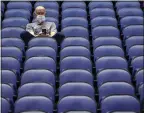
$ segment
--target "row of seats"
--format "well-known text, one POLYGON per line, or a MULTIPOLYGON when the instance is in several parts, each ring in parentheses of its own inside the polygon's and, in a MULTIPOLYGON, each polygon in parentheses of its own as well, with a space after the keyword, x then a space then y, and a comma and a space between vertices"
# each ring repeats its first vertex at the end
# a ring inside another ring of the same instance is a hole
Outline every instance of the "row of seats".
MULTIPOLYGON (((36 2, 36 5, 35 3, 34 8, 40 5, 45 5, 45 7, 54 9, 55 10, 59 10, 60 7, 62 7, 63 10, 67 8, 73 7, 73 6, 78 8, 85 9, 87 7, 85 2, 81 1, 74 2, 68 1, 64 1, 61 6, 58 4, 59 3, 55 1, 49 2, 51 1, 47 2, 43 1, 44 2, 38 1, 40 2, 36 2), (70 5, 71 4, 73 5, 70 5)), ((112 2, 106 1, 108 2, 98 1, 92 1, 88 3, 88 9, 89 7, 91 11, 92 9, 96 8, 108 8, 112 9, 114 8, 112 2)), ((8 9, 11 9, 23 7, 23 8, 28 10, 31 11, 33 10, 31 10, 32 8, 32 4, 34 3, 30 2, 27 3, 23 1, 19 2, 10 2, 7 6, 8 9)), ((128 7, 130 8, 131 7, 140 8, 140 3, 136 1, 127 2, 119 1, 115 3, 115 5, 117 9, 117 10, 128 7)))
MULTIPOLYGON (((29 76, 29 78, 33 76, 33 77, 33 79, 28 79, 27 80, 29 80, 25 85, 22 85, 19 89, 19 93, 20 91, 22 92, 18 95, 33 95, 31 94, 35 95, 39 95, 37 94, 39 93, 40 96, 41 94, 42 93, 44 94, 42 95, 46 95, 50 96, 50 94, 48 94, 44 91, 46 90, 41 89, 42 87, 40 88, 42 92, 37 91, 37 88, 38 88, 43 85, 48 86, 48 84, 40 83, 30 83, 28 82, 31 80, 34 82, 33 80, 35 79, 36 81, 36 77, 35 77, 34 76, 39 75, 37 77, 37 78, 41 78, 39 77, 43 78, 42 77, 41 74, 44 73, 42 74, 46 73, 45 74, 43 77, 44 78, 46 78, 46 74, 47 76, 46 72, 49 72, 46 70, 37 71, 35 70, 29 70, 31 71, 27 71, 24 75, 22 75, 23 78, 25 76, 26 79, 26 75, 28 78, 29 76), (32 88, 35 84, 35 87, 34 86, 33 88, 34 93, 28 90, 32 90, 28 88, 32 88), (29 86, 31 85, 31 86, 31 87, 27 87, 29 86), (34 89, 36 90, 36 91, 35 93, 34 89)), ((115 89, 120 88, 120 84, 122 88, 123 89, 119 90, 119 93, 123 93, 121 91, 125 89, 125 93, 129 94, 130 92, 130 95, 134 95, 135 94, 131 92, 134 92, 132 86, 127 83, 121 82, 118 83, 114 82, 106 82, 108 83, 104 83, 101 87, 100 85, 99 92, 101 97, 102 95, 103 99, 105 96, 112 95, 112 93, 116 93, 115 91, 117 90, 113 89, 110 90, 111 87, 112 89, 112 84, 114 85, 115 83, 115 89), (107 87, 106 90, 107 90, 104 94, 103 91, 105 87, 107 87), (126 88, 127 85, 127 89, 123 88, 123 84, 126 88)), ((112 77, 112 74, 110 74, 111 73, 113 73, 114 76, 113 77, 118 73, 118 70, 106 70, 104 71, 103 71, 98 75, 99 79, 97 80, 100 80, 100 76, 102 79, 102 77, 106 71, 109 72, 109 73, 109 77, 111 76, 110 80, 112 77)), ((119 70, 119 75, 120 77, 123 72, 124 78, 123 77, 124 81, 128 81, 130 83, 131 80, 130 77, 129 73, 125 72, 127 71, 119 70), (130 78, 128 79, 126 79, 126 78, 127 75, 127 78, 130 78)), ((76 84, 70 83, 66 83, 68 84, 65 84, 60 87, 60 91, 65 87, 66 87, 70 88, 70 84, 72 88, 72 84, 74 85, 73 88, 75 85, 75 89, 78 83, 76 84)), ((9 93, 6 94, 10 94, 9 95, 10 100, 12 97, 10 99, 11 93, 14 92, 10 90, 12 89, 8 89, 9 93)), ((2 88, 7 87, 5 86, 9 87, 11 86, 6 85, 2 85, 2 88)), ((78 89, 80 90, 75 90, 78 91, 80 93, 81 93, 82 89, 78 89)), ((65 76, 64 75, 65 72, 66 75, 66 70, 63 74, 63 75, 59 75, 61 76, 65 76)), ((119 76, 117 76, 114 78, 117 79, 119 81, 121 80, 116 78, 119 76)), ((85 84, 86 86, 86 83, 80 83, 82 86, 82 84, 84 85, 85 84)), ((8 72, 8 71, 3 71, 3 73, 4 73, 8 72)), ((65 93, 69 91, 70 90, 65 90, 66 91, 65 93)), ((64 90, 62 94, 61 92, 62 95, 64 95, 64 90)), ((74 93, 76 93, 74 89, 73 92, 74 93)), ((46 81, 47 79, 42 79, 46 81)), ((106 75, 105 77, 107 77, 108 78, 108 76, 106 75)), ((89 90, 92 88, 87 89, 89 90)), ((105 79, 105 80, 109 80, 107 79, 105 79)), ((79 85, 78 85, 79 87, 81 86, 79 85)), ((50 92, 51 94, 52 92, 52 91, 50 92)), ((5 97, 7 96, 5 95, 4 95, 5 97)), ((72 74, 72 69, 71 72, 72 74)), ((79 72, 81 71, 76 71, 79 72)), ((87 78, 86 80, 88 81, 87 78)), ((103 82, 105 81, 100 81, 103 82)), ((86 94, 89 95, 91 94, 86 94)), ((10 72, 11 72, 10 70, 9 73, 10 72)), ((107 75, 108 73, 106 73, 107 75)), ((21 79, 23 80, 24 80, 24 79, 21 79)), ((25 80, 26 82, 26 80, 25 78, 25 80)), ((91 87, 90 85, 89 87, 91 87)), ((48 90, 50 91, 50 89, 48 90)), ((38 79, 37 80, 38 82, 38 79)))
MULTIPOLYGON (((38 58, 35 56, 33 56, 39 52, 40 53, 40 51, 36 50, 36 53, 34 50, 32 53, 28 50, 27 54, 30 56, 25 56, 30 58, 26 60, 25 65, 24 71, 25 70, 36 68, 42 68, 50 70, 53 72, 56 72, 56 61, 55 63, 56 56, 56 52, 53 50, 55 49, 47 48, 51 50, 52 50, 51 55, 45 56, 47 55, 42 53, 42 54, 44 57, 44 58, 40 55, 41 57, 42 58, 38 58), (32 65, 31 64, 31 63, 35 64, 34 66, 32 65), (48 65, 47 62, 44 61, 48 61, 49 63, 48 65), (37 64, 41 64, 42 65, 37 65, 37 64), (42 67, 40 66, 43 65, 42 67), (29 54, 28 53, 29 51, 29 54), (49 57, 50 56, 52 57, 49 57)), ((68 69, 78 69, 80 68, 85 69, 91 72, 92 72, 92 64, 90 60, 86 57, 83 56, 83 54, 78 55, 80 56, 75 56, 76 52, 74 51, 75 52, 68 54, 70 53, 65 53, 66 54, 62 60, 61 59, 60 66, 60 70, 61 72, 68 69), (74 55, 72 56, 65 57, 67 55, 74 55), (79 60, 79 64, 78 65, 76 64, 79 60), (82 65, 86 63, 89 65, 82 65)), ((123 69, 128 70, 128 65, 127 60, 119 56, 106 56, 100 58, 95 61, 96 69, 97 72, 101 71, 101 70, 109 68, 117 69, 123 69), (116 61, 118 65, 115 65, 114 61, 115 63, 116 61), (105 65, 105 64, 109 64, 110 65, 105 65)), ((19 51, 18 54, 14 54, 18 59, 12 57, 12 55, 9 55, 9 51, 7 54, 8 46, 2 50, 6 53, 2 55, 6 56, 2 58, 3 69, 10 69, 14 71, 18 74, 20 74, 20 63, 22 56, 22 52, 18 50, 20 49, 15 48, 11 48, 8 50, 15 49, 19 51), (10 62, 11 62, 11 64, 7 64, 10 62), (7 48, 7 51, 6 49, 7 48)), ((131 62, 131 66, 133 67, 133 74, 138 70, 140 70, 143 66, 143 56, 140 56, 136 58, 131 62)), ((100 54, 104 54, 106 53, 102 53, 100 54)), ((84 53, 86 53, 85 51, 84 53)), ((88 57, 90 57, 89 55, 88 57)), ((63 54, 64 55, 64 53, 63 54)))
MULTIPOLYGON (((99 83, 99 77, 101 74, 108 74, 108 71, 112 74, 116 73, 116 70, 114 69, 116 66, 116 69, 120 68, 122 73, 122 69, 124 74, 126 74, 126 71, 124 73, 124 69, 125 70, 128 70, 128 64, 126 60, 124 59, 125 57, 124 53, 123 48, 121 45, 122 42, 119 40, 117 40, 117 38, 119 39, 120 37, 120 33, 118 29, 117 22, 117 21, 115 18, 115 13, 113 8, 109 9, 106 8, 108 7, 103 7, 103 13, 101 13, 102 16, 106 16, 98 19, 97 20, 98 17, 94 18, 92 14, 90 15, 93 22, 94 23, 99 22, 97 23, 102 25, 98 26, 93 26, 92 29, 92 36, 94 40, 95 43, 93 43, 94 48, 94 53, 95 65, 97 73, 97 79, 99 96, 99 100, 101 104, 106 100, 111 97, 109 94, 113 95, 120 94, 130 95, 134 97, 135 97, 133 85, 132 87, 130 80, 129 81, 127 77, 127 81, 123 80, 122 79, 121 81, 119 77, 120 83, 119 81, 118 83, 116 79, 111 76, 111 78, 107 78, 107 82, 105 82, 102 84, 99 83), (94 45, 95 45, 97 40, 100 40, 100 38, 102 43, 101 46, 95 47, 94 45), (115 90, 116 92, 115 93, 113 92, 114 88, 116 88, 115 90), (107 38, 109 40, 104 40, 107 38), (108 42, 106 44, 106 41, 110 41, 108 42), (116 90, 119 89, 119 92, 116 90), (97 21, 100 20, 101 18, 101 21, 97 21), (104 12, 108 11, 107 12, 107 13, 104 12), (105 20, 107 19, 108 21, 105 20), (112 39, 110 38, 113 37, 112 39), (112 69, 107 69, 110 68, 112 69)), ((116 4, 117 9, 119 15, 124 15, 126 12, 119 13, 122 9, 124 12, 124 9, 118 7, 118 4, 116 4)), ((90 12, 96 12, 97 10, 98 9, 94 9, 90 12)), ((102 79, 100 80, 106 80, 104 79, 100 78, 102 79)), ((96 25, 94 24, 90 23, 93 25, 96 25)), ((128 74, 127 72, 127 76, 128 78, 128 74)), ((119 73, 120 75, 120 70, 119 73)), ((101 108, 103 107, 102 105, 101 108)))
MULTIPOLYGON (((131 61, 131 65, 130 65, 133 70, 134 79, 136 80, 136 89, 138 92, 140 96, 140 101, 142 104, 143 98, 143 93, 142 88, 144 88, 143 83, 139 81, 139 80, 144 77, 141 76, 143 76, 142 74, 143 70, 141 69, 144 67, 143 63, 140 63, 143 62, 144 56, 143 50, 144 46, 143 43, 144 42, 138 43, 144 39, 143 34, 144 29, 143 24, 143 17, 139 16, 141 15, 137 15, 133 18, 128 15, 125 16, 127 17, 120 19, 121 27, 124 37, 124 42, 126 50, 126 53, 128 57, 129 61, 130 63, 131 61), (128 43, 132 44, 134 44, 130 42, 133 40, 137 40, 134 42, 135 44, 131 46, 131 44, 129 47, 128 43), (132 32, 128 32, 130 33, 124 31, 125 28, 127 28, 127 31, 131 31, 132 32), (140 61, 142 62, 140 62, 136 64, 133 64, 139 60, 140 61), (133 31, 135 28, 136 31, 136 29, 139 31, 135 32, 133 31), (127 25, 127 22, 129 26, 128 27, 124 25, 127 25), (131 22, 132 21, 133 21, 133 23, 131 22), (125 18, 125 22, 124 20, 125 18), (132 28, 133 30, 131 30, 132 28), (131 21, 130 20, 131 19, 131 21)), ((133 4, 132 8, 136 8, 140 10, 141 10, 140 8, 135 5, 135 7, 133 4)), ((121 17, 120 13, 118 13, 118 16, 121 17)), ((138 14, 138 12, 136 13, 138 14)))
MULTIPOLYGON (((113 17, 113 18, 109 20, 112 21, 115 23, 115 20, 112 20, 115 18, 115 14, 112 3, 111 2, 105 3, 102 6, 103 2, 98 3, 96 2, 90 2, 89 4, 90 12, 90 16, 93 20, 92 23, 94 23, 96 21, 95 18, 101 16, 109 16, 113 17), (113 11, 113 13, 112 14, 109 12, 113 11), (93 10, 92 12, 91 10, 91 6, 93 10), (100 3, 100 6, 99 7, 96 5, 99 5, 100 3), (100 7, 104 7, 102 8, 98 8, 100 7), (110 8, 111 6, 113 8, 110 8), (95 9, 96 7, 97 9, 97 10, 95 9), (110 4, 110 7, 109 6, 110 4)), ((81 5, 86 3, 81 2, 77 3, 73 2, 71 4, 71 8, 69 5, 71 3, 66 2, 65 1, 62 5, 62 7, 64 7, 62 11, 62 17, 63 19, 67 17, 82 17, 87 19, 87 15, 86 8, 80 8, 84 5, 81 5), (76 4, 78 5, 75 5, 76 4), (76 12, 78 13, 75 13, 76 12)), ((31 11, 31 4, 28 2, 26 2, 22 3, 26 5, 23 5, 28 7, 19 7, 21 6, 19 2, 15 3, 11 2, 7 4, 8 9, 7 12, 5 14, 5 18, 9 17, 15 17, 16 14, 18 18, 19 17, 23 17, 23 15, 25 15, 24 18, 30 19, 31 11), (19 9, 23 10, 21 11, 16 9, 20 8, 19 9), (24 13, 25 11, 25 14, 21 14, 24 13), (17 6, 18 5, 20 6, 17 6), (27 10, 29 11, 26 11, 27 10)), ((59 16, 58 12, 58 8, 59 8, 57 3, 55 2, 46 3, 44 2, 36 2, 34 7, 39 6, 37 5, 42 5, 46 7, 46 10, 48 7, 48 10, 46 16, 49 16, 47 17, 46 17, 48 21, 52 21, 56 23, 57 27, 58 25, 58 16, 59 16), (54 6, 52 9, 51 6, 54 6), (56 12, 56 13, 53 12, 57 11, 56 12)), ((137 2, 133 2, 135 3, 127 3, 127 5, 123 5, 125 6, 120 9, 122 9, 126 7, 130 7, 131 8, 133 5, 138 7, 134 7, 135 9, 131 9, 130 10, 134 10, 133 12, 125 12, 129 10, 129 9, 127 10, 122 11, 122 14, 120 13, 119 15, 123 15, 125 17, 127 15, 131 16, 132 15, 138 16, 143 16, 143 14, 141 10, 139 8, 140 4, 137 2), (139 10, 140 13, 136 13, 138 12, 136 10, 139 10)), ((6 23, 13 20, 10 19, 4 21, 4 23, 7 22, 6 23)), ((85 20, 82 19, 80 20, 85 22, 85 20)), ((22 21, 26 22, 26 20, 19 20, 22 21)), ((118 4, 117 8, 119 6, 118 4)), ((92 25, 95 26, 95 24, 92 25)), ((118 3, 121 4, 123 3, 118 3)))

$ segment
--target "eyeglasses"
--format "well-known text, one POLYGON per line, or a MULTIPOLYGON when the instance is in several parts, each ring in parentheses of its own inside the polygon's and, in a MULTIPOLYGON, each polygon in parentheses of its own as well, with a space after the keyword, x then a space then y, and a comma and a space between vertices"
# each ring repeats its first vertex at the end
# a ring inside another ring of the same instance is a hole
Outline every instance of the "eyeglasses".
POLYGON ((36 15, 45 15, 45 12, 36 12, 36 15))

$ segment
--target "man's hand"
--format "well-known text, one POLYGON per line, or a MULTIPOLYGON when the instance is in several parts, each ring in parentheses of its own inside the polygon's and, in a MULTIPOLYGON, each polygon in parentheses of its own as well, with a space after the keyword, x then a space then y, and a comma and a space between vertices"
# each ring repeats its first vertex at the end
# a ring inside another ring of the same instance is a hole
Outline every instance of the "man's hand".
POLYGON ((55 32, 51 32, 50 35, 51 37, 55 35, 56 33, 55 32))
POLYGON ((51 37, 51 35, 50 34, 46 34, 47 37, 51 37))
POLYGON ((42 33, 37 36, 39 37, 51 37, 55 35, 57 33, 53 32, 49 33, 51 34, 44 34, 42 33))
POLYGON ((37 36, 39 37, 49 37, 49 35, 48 34, 44 34, 42 33, 37 36))

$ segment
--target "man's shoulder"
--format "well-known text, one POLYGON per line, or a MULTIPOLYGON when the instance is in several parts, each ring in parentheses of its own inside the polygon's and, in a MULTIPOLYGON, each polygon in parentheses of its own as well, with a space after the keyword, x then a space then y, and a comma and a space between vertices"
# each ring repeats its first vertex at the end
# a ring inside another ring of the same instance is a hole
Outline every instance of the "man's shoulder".
POLYGON ((48 25, 52 25, 56 23, 53 22, 44 22, 48 25))
POLYGON ((33 23, 28 23, 27 26, 34 26, 38 24, 35 22, 33 23))

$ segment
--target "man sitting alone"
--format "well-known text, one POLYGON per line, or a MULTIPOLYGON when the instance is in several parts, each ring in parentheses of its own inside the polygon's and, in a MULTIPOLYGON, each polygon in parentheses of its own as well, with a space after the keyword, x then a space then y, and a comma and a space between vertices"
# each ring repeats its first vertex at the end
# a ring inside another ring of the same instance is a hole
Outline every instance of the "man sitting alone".
POLYGON ((21 37, 25 43, 27 45, 29 41, 30 40, 35 37, 45 37, 49 38, 50 37, 55 38, 55 39, 59 45, 60 45, 60 44, 63 40, 65 37, 62 33, 58 32, 57 31, 56 26, 54 22, 46 22, 45 16, 46 12, 45 8, 42 6, 38 6, 37 8, 36 6, 35 12, 34 12, 36 16, 35 22, 33 23, 31 23, 27 24, 26 29, 27 30, 21 33, 21 37))

